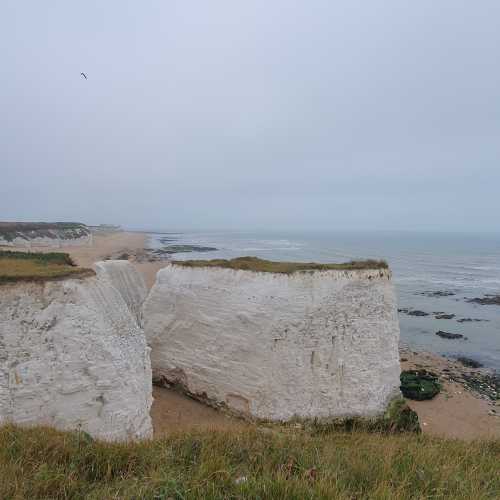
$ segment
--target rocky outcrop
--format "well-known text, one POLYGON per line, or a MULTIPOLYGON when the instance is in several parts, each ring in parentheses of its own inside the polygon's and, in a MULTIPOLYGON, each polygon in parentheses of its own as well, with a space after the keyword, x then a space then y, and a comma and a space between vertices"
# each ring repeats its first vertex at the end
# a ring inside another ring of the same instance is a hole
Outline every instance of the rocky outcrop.
MULTIPOLYGON (((63 429, 81 429, 96 437, 108 440, 121 440, 147 438, 153 434, 149 412, 152 401, 151 370, 149 352, 144 335, 119 291, 105 279, 91 277, 83 279, 71 279, 42 283, 7 284, 0 287, 0 422, 11 422, 28 425, 41 424, 63 429)), ((100 266, 100 274, 106 274, 105 264, 100 266)))
POLYGON ((388 269, 342 271, 334 270, 283 274, 227 269, 170 265, 158 272, 157 280, 144 305, 144 327, 152 352, 153 377, 157 381, 179 386, 192 395, 242 414, 263 419, 287 420, 293 417, 320 418, 351 416, 371 416, 383 413, 389 400, 399 392, 400 369, 398 351, 399 330, 395 297, 388 269))
POLYGON ((83 224, 79 223, 29 223, 7 222, 0 222, 0 246, 31 248, 36 247, 42 247, 59 248, 65 246, 92 245, 92 234, 89 228, 83 224))
POLYGON ((139 271, 126 260, 115 260, 111 261, 105 261, 94 263, 94 270, 101 281, 107 283, 112 286, 117 290, 140 325, 142 320, 142 305, 146 298, 148 292, 143 278, 139 271))
POLYGON ((461 334, 452 333, 443 331, 439 330, 441 331, 436 332, 436 335, 444 339, 464 339, 465 337, 461 334))

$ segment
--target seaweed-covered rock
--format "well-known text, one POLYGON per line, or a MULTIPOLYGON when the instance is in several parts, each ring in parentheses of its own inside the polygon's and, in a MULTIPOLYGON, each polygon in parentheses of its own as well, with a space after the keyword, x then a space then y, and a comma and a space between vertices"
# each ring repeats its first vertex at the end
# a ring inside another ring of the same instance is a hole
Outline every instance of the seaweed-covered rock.
POLYGON ((439 393, 441 388, 437 375, 426 370, 408 370, 402 372, 400 376, 401 384, 400 388, 405 398, 416 400, 424 400, 431 399, 439 393))
POLYGON ((449 339, 461 339, 466 338, 461 334, 459 334, 442 331, 441 330, 437 332, 436 331, 436 335, 442 337, 440 338, 449 339))
POLYGON ((467 299, 467 302, 472 303, 474 303, 482 305, 500 305, 500 295, 498 295, 486 294, 485 296, 481 298, 477 298, 467 299))
POLYGON ((437 290, 439 291, 431 291, 417 292, 416 295, 420 295, 433 298, 434 297, 447 297, 456 295, 456 293, 451 291, 443 291, 437 290))
POLYGON ((435 319, 453 319, 455 316, 455 314, 438 313, 435 315, 435 319))
POLYGON ((428 316, 430 314, 420 310, 410 310, 407 314, 411 316, 423 317, 428 316))
POLYGON ((480 362, 468 357, 463 356, 459 356, 458 358, 457 356, 457 361, 458 361, 463 365, 470 368, 479 368, 483 366, 480 362))

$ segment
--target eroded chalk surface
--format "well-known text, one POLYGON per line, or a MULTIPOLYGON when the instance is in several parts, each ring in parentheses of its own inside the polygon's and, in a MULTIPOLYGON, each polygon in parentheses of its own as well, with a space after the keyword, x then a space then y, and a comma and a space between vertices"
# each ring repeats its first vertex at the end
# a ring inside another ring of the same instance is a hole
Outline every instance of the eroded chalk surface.
POLYGON ((149 351, 144 334, 125 301, 116 288, 96 277, 79 280, 73 279, 42 283, 23 283, 0 286, 0 422, 12 422, 20 424, 43 424, 62 429, 82 429, 93 436, 109 440, 123 440, 151 437, 152 427, 149 413, 152 401, 151 370, 149 351))
POLYGON ((153 378, 177 384, 193 394, 225 405, 238 412, 265 419, 286 420, 295 416, 310 417, 371 416, 383 412, 389 400, 399 393, 399 361, 398 352, 399 330, 395 297, 389 269, 371 270, 301 272, 288 275, 216 268, 194 268, 170 265, 158 272, 157 281, 145 303, 143 312, 145 332, 152 351, 153 378))

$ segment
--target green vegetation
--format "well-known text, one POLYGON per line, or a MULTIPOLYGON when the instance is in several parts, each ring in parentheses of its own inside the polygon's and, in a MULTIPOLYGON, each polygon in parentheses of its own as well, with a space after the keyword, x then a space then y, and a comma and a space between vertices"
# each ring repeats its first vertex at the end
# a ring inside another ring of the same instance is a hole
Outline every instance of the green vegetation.
POLYGON ((345 263, 332 263, 328 264, 312 263, 286 262, 269 261, 250 256, 228 259, 173 261, 174 264, 189 267, 214 267, 229 268, 237 270, 245 270, 289 274, 296 272, 311 271, 339 270, 385 269, 389 267, 385 261, 368 260, 360 261, 353 261, 345 263))
POLYGON ((500 476, 497 471, 500 460, 500 441, 464 442, 434 438, 413 434, 373 434, 361 432, 334 432, 316 435, 289 427, 280 431, 251 427, 236 431, 205 431, 177 434, 147 442, 127 444, 113 444, 94 441, 85 433, 64 433, 46 428, 21 429, 13 426, 0 427, 0 498, 5 499, 188 499, 234 499, 241 498, 264 499, 393 499, 436 498, 443 499, 498 498, 500 493, 500 476))
POLYGON ((403 371, 400 376, 401 384, 400 390, 405 398, 416 400, 424 400, 431 399, 437 395, 440 392, 441 388, 437 375, 426 370, 410 370, 406 371, 403 371))
POLYGON ((36 253, 9 251, 0 251, 0 284, 4 283, 24 281, 43 281, 68 277, 81 277, 95 274, 92 270, 83 268, 76 267, 68 254, 55 252, 45 253, 36 253))
POLYGON ((354 417, 340 418, 328 421, 323 421, 315 419, 302 421, 298 420, 298 425, 307 431, 312 435, 325 434, 329 434, 333 432, 340 432, 351 431, 375 433, 398 433, 407 432, 420 433, 421 430, 417 413, 412 410, 402 398, 394 398, 388 407, 384 415, 373 419, 354 417))

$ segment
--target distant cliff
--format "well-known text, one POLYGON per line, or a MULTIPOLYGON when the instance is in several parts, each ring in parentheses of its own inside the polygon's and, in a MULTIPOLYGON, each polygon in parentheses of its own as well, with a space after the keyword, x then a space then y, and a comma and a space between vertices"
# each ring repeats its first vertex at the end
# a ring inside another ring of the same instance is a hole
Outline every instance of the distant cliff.
POLYGON ((92 234, 90 229, 85 225, 81 223, 69 222, 56 222, 52 223, 40 222, 0 222, 0 246, 19 247, 59 247, 73 245, 91 244, 92 240, 92 234))

